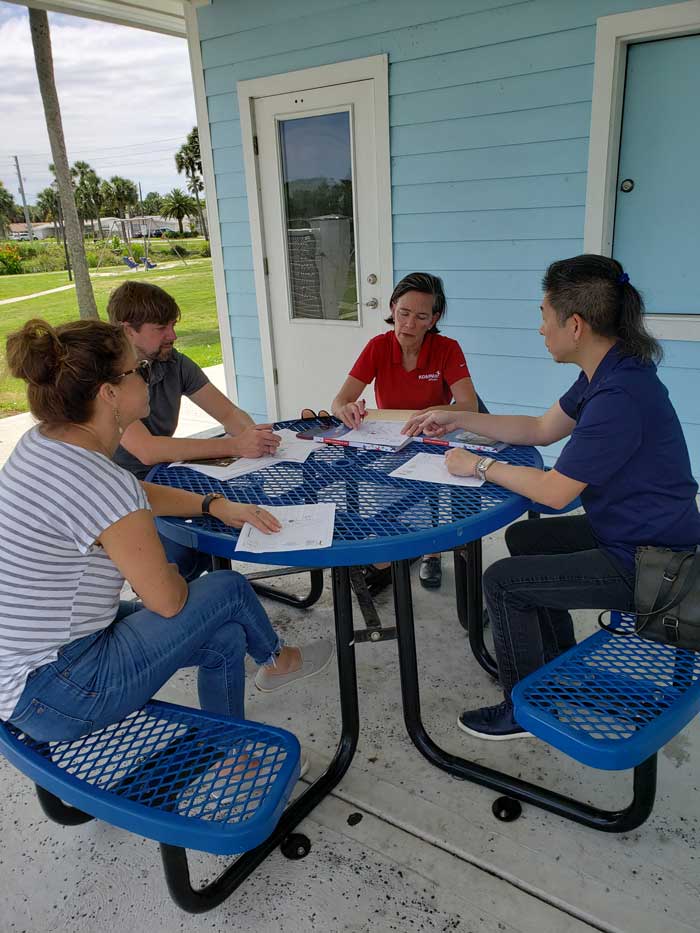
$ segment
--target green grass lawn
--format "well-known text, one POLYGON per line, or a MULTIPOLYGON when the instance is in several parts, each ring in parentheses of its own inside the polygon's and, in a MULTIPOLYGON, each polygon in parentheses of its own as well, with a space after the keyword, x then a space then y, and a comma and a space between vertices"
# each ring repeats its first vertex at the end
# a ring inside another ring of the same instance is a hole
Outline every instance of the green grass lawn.
POLYGON ((62 286, 69 283, 68 275, 66 271, 37 273, 0 276, 0 300, 34 293, 62 286))
MULTIPOLYGON (((91 276, 100 317, 106 318, 105 310, 109 294, 115 287, 128 278, 136 279, 159 285, 174 296, 182 311, 182 319, 177 328, 179 348, 203 367, 222 363, 222 356, 216 309, 211 259, 201 260, 188 260, 187 266, 177 261, 171 268, 144 273, 127 270, 111 270, 112 274, 91 276)), ((7 335, 21 327, 23 323, 34 317, 41 317, 54 325, 79 318, 74 289, 70 289, 41 297, 0 305, 0 345, 3 349, 7 335)), ((0 276, 0 299, 30 294, 67 284, 68 280, 65 272, 0 276)), ((28 410, 24 383, 8 375, 3 352, 0 370, 0 417, 28 410)))

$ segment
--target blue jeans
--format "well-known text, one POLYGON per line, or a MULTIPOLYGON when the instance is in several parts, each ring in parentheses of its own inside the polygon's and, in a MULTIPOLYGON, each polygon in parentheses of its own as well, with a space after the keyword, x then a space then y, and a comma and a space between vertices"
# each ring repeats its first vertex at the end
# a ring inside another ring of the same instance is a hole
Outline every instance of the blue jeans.
POLYGON ((160 535, 168 562, 177 564, 180 573, 188 583, 193 581, 199 577, 205 572, 211 570, 213 558, 209 555, 176 542, 164 536, 160 535))
POLYGON ((107 628, 64 645, 57 659, 31 673, 10 721, 39 741, 68 741, 118 721, 143 706, 174 673, 184 667, 198 666, 198 693, 202 710, 241 718, 244 712, 245 656, 248 652, 258 664, 269 662, 282 645, 249 583, 235 571, 216 571, 190 584, 187 602, 178 615, 168 619, 141 607, 140 602, 122 603, 117 619, 107 628))
POLYGON ((514 684, 576 643, 570 609, 605 609, 632 610, 634 603, 634 573, 619 567, 605 551, 599 548, 585 515, 523 521, 510 526, 506 532, 506 543, 512 556, 492 564, 483 575, 484 596, 492 627, 500 682, 508 701, 514 684))

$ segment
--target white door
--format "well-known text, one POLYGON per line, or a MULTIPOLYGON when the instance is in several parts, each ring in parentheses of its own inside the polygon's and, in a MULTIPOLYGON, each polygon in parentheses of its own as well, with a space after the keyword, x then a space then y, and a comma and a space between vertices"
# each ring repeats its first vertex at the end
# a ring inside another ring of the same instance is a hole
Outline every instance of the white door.
POLYGON ((366 80, 259 98, 254 105, 258 153, 263 236, 267 274, 278 418, 297 417, 302 407, 330 408, 331 401, 366 342, 386 327, 383 321, 389 310, 382 306, 379 260, 379 234, 373 81, 366 80))

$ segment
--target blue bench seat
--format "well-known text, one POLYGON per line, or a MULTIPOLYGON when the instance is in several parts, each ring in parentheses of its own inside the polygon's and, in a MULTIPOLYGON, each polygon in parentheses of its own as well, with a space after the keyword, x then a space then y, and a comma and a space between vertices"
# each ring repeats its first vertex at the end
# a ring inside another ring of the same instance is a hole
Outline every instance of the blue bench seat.
POLYGON ((653 756, 700 712, 700 654, 645 640, 633 634, 634 615, 613 612, 613 623, 628 635, 610 634, 601 630, 519 682, 513 691, 515 717, 520 724, 534 735, 586 765, 603 770, 620 770, 634 768, 653 756))
POLYGON ((290 832, 283 824, 296 825, 283 811, 300 774, 300 747, 297 738, 286 730, 152 700, 142 709, 115 724, 71 742, 37 742, 10 724, 0 722, 0 752, 18 769, 35 782, 41 806, 50 818, 65 825, 76 825, 96 818, 159 842, 168 888, 176 903, 185 910, 198 913, 220 904, 250 873, 280 840, 284 854, 296 859, 308 853, 308 838, 290 832), (198 890, 191 886, 186 848, 219 855, 244 854, 213 881, 198 890))

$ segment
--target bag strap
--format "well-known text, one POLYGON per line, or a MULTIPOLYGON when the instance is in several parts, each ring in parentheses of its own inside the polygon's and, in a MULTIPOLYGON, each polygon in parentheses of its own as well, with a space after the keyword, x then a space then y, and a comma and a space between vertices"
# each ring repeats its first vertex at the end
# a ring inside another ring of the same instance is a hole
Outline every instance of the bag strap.
POLYGON ((651 611, 644 613, 637 613, 637 617, 647 619, 642 626, 637 627, 637 633, 643 631, 651 618, 674 607, 683 601, 692 590, 700 576, 700 554, 697 550, 694 554, 687 552, 680 552, 674 555, 669 562, 663 575, 662 583, 651 611), (684 563, 690 559, 694 562, 690 569, 683 584, 675 596, 672 596, 668 602, 664 603, 670 593, 684 563))
POLYGON ((638 635, 644 630, 653 616, 672 608, 683 601, 695 585, 700 575, 700 552, 696 549, 695 553, 685 552, 676 552, 670 559, 664 571, 660 587, 651 610, 645 613, 635 612, 637 619, 643 619, 647 620, 640 626, 635 626, 635 632, 621 632, 617 627, 603 623, 603 617, 611 610, 605 610, 598 615, 598 624, 601 629, 617 636, 623 635, 638 635), (668 597, 684 563, 690 558, 694 562, 679 592, 664 605, 662 604, 668 597))

